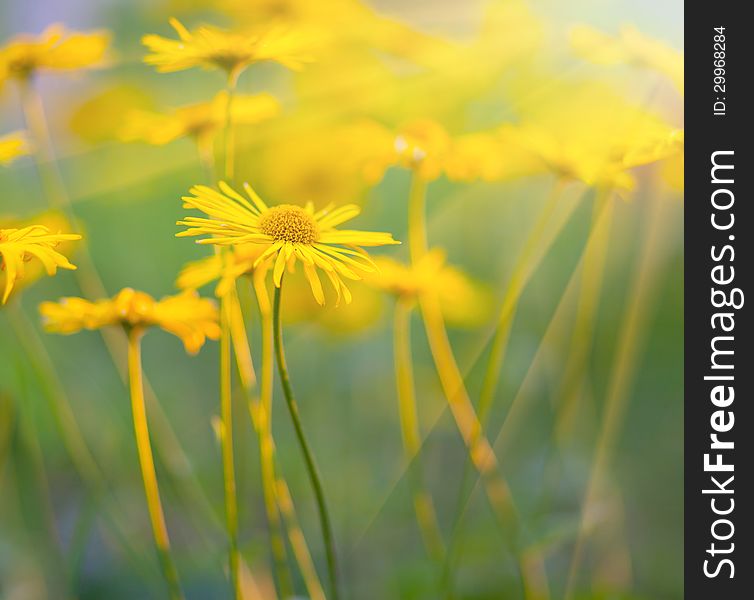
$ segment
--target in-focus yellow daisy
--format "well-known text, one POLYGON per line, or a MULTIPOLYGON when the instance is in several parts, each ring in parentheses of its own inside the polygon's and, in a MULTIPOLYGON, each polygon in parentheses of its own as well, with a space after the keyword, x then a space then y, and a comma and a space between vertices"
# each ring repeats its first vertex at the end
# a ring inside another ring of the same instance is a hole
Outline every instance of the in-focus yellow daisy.
POLYGON ((457 268, 447 264, 445 251, 435 248, 426 253, 418 262, 412 265, 407 265, 388 257, 376 257, 375 262, 379 270, 368 277, 366 281, 373 286, 405 300, 418 300, 421 295, 429 293, 437 294, 445 318, 451 325, 471 327, 486 322, 490 315, 493 304, 492 294, 485 286, 469 277, 457 268))
MULTIPOLYGON (((144 111, 135 111, 127 115, 120 137, 125 141, 141 140, 151 144, 160 145, 166 144, 176 139, 187 136, 195 139, 200 148, 211 149, 214 136, 225 126, 228 101, 228 93, 222 90, 211 101, 198 103, 180 107, 167 114, 162 114, 144 111)), ((280 110, 279 102, 267 92, 253 95, 235 95, 231 104, 231 119, 234 125, 252 125, 276 116, 280 110)))
POLYGON ((0 48, 0 84, 9 79, 25 80, 37 72, 45 70, 73 70, 98 66, 103 62, 110 39, 110 34, 102 31, 83 33, 67 30, 62 24, 55 24, 50 26, 37 36, 25 34, 17 36, 0 48))
POLYGON ((25 263, 35 258, 43 265, 48 275, 54 275, 58 267, 73 270, 77 269, 66 257, 56 250, 57 245, 64 241, 81 239, 81 235, 75 234, 51 233, 47 227, 40 225, 33 225, 28 227, 18 228, 0 229, 0 267, 5 273, 5 282, 2 303, 5 304, 17 280, 24 276, 25 268, 25 263))
POLYGON ((263 245, 264 250, 255 261, 257 265, 266 260, 273 260, 273 282, 279 288, 286 265, 291 268, 300 260, 315 299, 324 305, 324 295, 317 269, 321 269, 329 278, 339 301, 342 296, 348 304, 351 300, 351 294, 342 279, 361 280, 363 274, 375 271, 374 263, 362 247, 398 244, 388 233, 336 229, 337 226, 357 216, 361 209, 353 204, 335 208, 331 205, 316 212, 310 203, 304 207, 288 204, 268 207, 249 185, 244 184, 249 200, 221 181, 218 190, 205 186, 195 186, 189 191, 192 195, 183 197, 184 207, 200 210, 211 218, 187 217, 177 223, 189 228, 178 233, 178 237, 202 235, 214 236, 197 241, 204 244, 230 245, 251 243, 263 245))
POLYGON ((131 329, 144 329, 157 326, 181 339, 187 352, 196 353, 208 339, 219 339, 218 309, 212 300, 200 298, 196 292, 188 291, 178 295, 165 297, 158 301, 148 294, 127 287, 111 298, 93 302, 77 297, 62 298, 59 302, 44 302, 40 306, 45 328, 49 333, 72 334, 84 329, 94 329, 119 324, 131 329))
POLYGON ((266 61, 277 62, 291 69, 299 69, 306 63, 311 61, 310 48, 312 41, 309 35, 299 31, 283 27, 274 27, 263 31, 245 32, 230 32, 210 26, 201 26, 191 32, 174 17, 169 21, 178 34, 179 39, 175 40, 152 34, 142 37, 142 43, 152 52, 143 59, 146 63, 152 65, 160 72, 173 72, 195 67, 224 70, 231 80, 235 80, 246 67, 254 63, 266 61))
POLYGON ((0 137, 0 165, 7 165, 20 156, 29 154, 29 147, 27 139, 23 132, 14 132, 0 137))

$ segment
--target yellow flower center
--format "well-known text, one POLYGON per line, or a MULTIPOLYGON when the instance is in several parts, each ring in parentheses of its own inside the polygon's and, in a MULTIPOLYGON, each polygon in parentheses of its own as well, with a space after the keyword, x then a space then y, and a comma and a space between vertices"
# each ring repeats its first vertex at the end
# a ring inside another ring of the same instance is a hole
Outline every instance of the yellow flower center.
POLYGON ((209 60, 220 68, 230 73, 234 72, 246 62, 251 59, 249 52, 243 49, 234 48, 231 44, 230 46, 213 50, 209 56, 209 60))
POLYGON ((296 205, 283 204, 272 208, 260 217, 259 226, 263 233, 270 236, 276 241, 284 241, 294 243, 311 244, 318 239, 319 233, 316 221, 307 211, 296 205))

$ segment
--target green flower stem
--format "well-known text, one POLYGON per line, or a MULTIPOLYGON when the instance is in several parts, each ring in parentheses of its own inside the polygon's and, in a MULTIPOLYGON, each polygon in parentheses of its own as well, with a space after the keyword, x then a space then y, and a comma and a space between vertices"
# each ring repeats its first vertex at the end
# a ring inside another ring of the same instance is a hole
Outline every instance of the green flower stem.
POLYGON ((235 135, 232 120, 232 108, 237 85, 237 77, 229 76, 226 89, 227 93, 227 98, 224 133, 225 151, 225 164, 224 175, 227 182, 231 183, 233 179, 235 170, 235 135))
MULTIPOLYGON (((548 249, 553 240, 547 236, 547 226, 551 219, 560 200, 564 185, 564 181, 557 181, 550 192, 514 266, 503 298, 491 350, 486 368, 478 409, 479 421, 485 431, 495 397, 500 371, 504 362, 507 345, 518 304, 530 276, 538 264, 544 251, 548 249)), ((472 460, 466 460, 462 476, 454 516, 449 547, 443 572, 443 577, 449 589, 453 563, 457 556, 461 524, 470 496, 469 483, 473 468, 472 460)))
POLYGON ((221 325, 219 379, 220 381, 221 441, 227 534, 229 542, 229 565, 231 580, 234 590, 234 598, 239 599, 243 598, 240 576, 238 541, 238 512, 236 494, 236 485, 233 446, 232 408, 231 387, 231 342, 229 326, 228 303, 228 297, 221 299, 221 325))
POLYGON ((280 287, 275 287, 273 310, 274 343, 277 366, 286 402, 294 427, 296 435, 304 457, 307 470, 314 491, 318 509, 326 555, 330 582, 331 600, 338 600, 338 588, 336 558, 333 534, 329 514, 327 510, 320 476, 311 450, 305 436, 299 416, 298 406, 294 397, 284 353, 282 334, 281 312, 280 308, 282 283, 280 287))
POLYGON ((180 586, 177 571, 171 555, 170 544, 164 514, 160 497, 149 433, 145 402, 144 398, 140 340, 142 333, 141 329, 133 329, 129 332, 128 361, 131 401, 135 436, 145 493, 154 539, 164 576, 166 580, 171 600, 182 600, 183 596, 180 586))

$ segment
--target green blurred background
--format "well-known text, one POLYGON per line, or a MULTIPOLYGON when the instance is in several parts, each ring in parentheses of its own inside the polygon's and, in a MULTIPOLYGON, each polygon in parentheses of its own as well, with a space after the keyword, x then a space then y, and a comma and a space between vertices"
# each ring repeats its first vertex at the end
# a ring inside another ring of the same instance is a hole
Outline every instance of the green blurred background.
MULTIPOLYGON (((493 439, 507 415, 512 418, 495 448, 525 523, 549 547, 547 564, 553 598, 561 598, 607 388, 654 197, 665 194, 669 217, 654 262, 656 282, 624 416, 603 492, 605 514, 588 545, 578 598, 682 598, 682 335, 683 309, 682 198, 661 189, 652 170, 638 172, 639 186, 628 200, 618 199, 584 402, 575 436, 560 447, 553 438, 553 395, 566 360, 567 336, 548 344, 542 339, 578 263, 588 235, 593 193, 573 183, 565 194, 572 200, 584 196, 525 291, 514 325, 489 430, 493 439), (513 416, 507 413, 539 348, 543 356, 513 416)), ((22 309, 48 350, 86 440, 107 477, 113 510, 129 532, 131 551, 111 535, 73 468, 49 413, 46 390, 10 324, 19 314, 0 310, 0 596, 9 600, 68 597, 59 584, 68 577, 80 599, 162 597, 163 590, 144 504, 126 391, 96 331, 63 338, 42 333, 36 308, 41 301, 80 293, 72 275, 64 271, 23 291, 22 309)), ((0 40, 61 20, 74 29, 107 28, 114 32, 117 55, 111 68, 67 77, 52 76, 40 82, 63 175, 97 267, 110 294, 128 285, 159 296, 175 292, 174 278, 183 265, 204 255, 191 241, 173 238, 183 211, 178 198, 203 178, 190 140, 159 147, 106 141, 90 144, 71 131, 69 118, 80 102, 115 82, 127 82, 164 107, 206 99, 223 84, 218 75, 194 71, 160 76, 142 63, 141 34, 165 31, 168 15, 228 24, 209 7, 190 12, 185 3, 2 0, 0 4, 0 40)), ((426 557, 415 521, 401 447, 392 363, 391 301, 386 299, 376 320, 358 331, 334 331, 315 319, 291 324, 286 332, 288 358, 304 421, 319 461, 332 513, 347 599, 438 599, 437 567, 426 557)), ((177 339, 155 330, 144 339, 144 366, 165 413, 152 421, 161 490, 178 565, 188 598, 228 598, 220 452, 210 421, 217 412, 217 345, 209 342, 196 357, 188 357, 177 339)), ((451 262, 490 286, 498 299, 514 261, 554 180, 548 175, 502 183, 432 183, 429 201, 429 240, 446 248, 451 262)), ((421 324, 414 318, 413 343, 421 425, 428 436, 422 456, 443 532, 450 536, 466 454, 437 382, 421 324)), ((454 582, 457 598, 481 600, 522 597, 512 560, 493 522, 485 495, 476 489, 463 521, 454 582)), ((528 5, 545 23, 553 49, 569 24, 589 23, 611 29, 627 21, 680 47, 682 31, 682 2, 536 1, 528 5)), ((268 549, 256 440, 241 394, 234 405, 242 551, 256 578, 269 582, 268 549)), ((313 497, 277 386, 273 422, 279 458, 320 573, 324 566, 313 497)), ((477 27, 482 4, 445 1, 404 3, 390 0, 373 4, 390 15, 428 32, 464 38, 477 27)), ((410 175, 393 169, 379 185, 363 192, 357 228, 389 231, 406 240, 405 203, 410 175)), ((2 215, 29 217, 47 208, 32 160, 25 158, 0 171, 2 215)), ((472 397, 478 397, 494 316, 482 327, 450 333, 472 397)), ((265 65, 241 80, 241 91, 273 90, 287 108, 296 103, 289 75, 265 65)), ((277 129, 241 134, 240 178, 256 179, 257 167, 277 129)), ((22 126, 14 92, 0 91, 2 133, 22 126)), ((553 62, 608 79, 612 75, 557 51, 553 62)), ((482 101, 483 121, 510 113, 510 106, 482 101)), ((249 323, 254 349, 259 346, 259 331, 253 316, 249 323)), ((647 101, 667 104, 663 92, 647 101)), ((385 252, 405 257, 405 248, 385 252)))

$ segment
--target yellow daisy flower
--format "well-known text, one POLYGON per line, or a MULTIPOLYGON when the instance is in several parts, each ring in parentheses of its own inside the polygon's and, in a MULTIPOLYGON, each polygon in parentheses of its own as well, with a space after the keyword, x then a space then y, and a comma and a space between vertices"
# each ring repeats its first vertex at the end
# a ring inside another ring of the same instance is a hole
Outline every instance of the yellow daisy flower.
POLYGON ((235 80, 246 67, 254 63, 265 61, 277 62, 291 69, 299 69, 307 62, 311 61, 309 51, 312 40, 310 36, 302 32, 280 27, 271 28, 267 30, 246 33, 238 32, 230 32, 210 26, 201 26, 191 32, 175 18, 171 18, 169 22, 179 35, 179 41, 152 34, 142 37, 142 43, 152 52, 143 59, 146 63, 152 65, 160 72, 174 72, 198 66, 207 69, 220 69, 225 71, 231 79, 235 80))
POLYGON ((333 202, 337 204, 351 202, 363 196, 368 184, 360 171, 360 165, 352 149, 360 142, 350 127, 329 123, 311 125, 305 118, 311 114, 307 112, 304 117, 292 121, 288 117, 283 125, 286 133, 273 136, 274 142, 265 144, 265 148, 258 161, 259 167, 258 178, 271 196, 294 199, 297 204, 312 202, 315 207, 321 207, 333 202))
POLYGON ((445 173, 449 180, 466 182, 479 180, 489 182, 502 181, 537 174, 545 171, 545 166, 541 159, 522 145, 513 125, 504 125, 496 131, 471 133, 456 137, 446 155, 443 166, 445 173))
MULTIPOLYGON (((134 141, 139 140, 156 145, 164 145, 176 139, 187 136, 194 138, 201 147, 211 146, 213 137, 225 126, 228 98, 227 92, 221 91, 211 101, 198 103, 180 107, 168 114, 162 114, 144 111, 135 111, 126 116, 126 122, 121 131, 120 136, 124 141, 134 141)), ((275 116, 281 111, 278 101, 267 92, 254 95, 235 95, 231 107, 231 120, 236 125, 252 125, 275 116)))
POLYGON ((182 341, 187 352, 194 354, 202 347, 207 338, 215 340, 219 338, 220 332, 217 307, 213 301, 200 298, 196 292, 188 291, 178 295, 165 297, 158 301, 148 294, 127 287, 111 298, 94 302, 74 297, 63 298, 58 302, 45 302, 40 305, 40 310, 46 330, 53 333, 72 334, 84 329, 94 329, 119 324, 131 329, 157 326, 176 336, 182 341))
POLYGON ((435 248, 426 253, 416 264, 407 265, 388 257, 376 257, 375 261, 379 271, 369 276, 366 281, 373 286, 403 299, 416 300, 422 295, 428 293, 437 293, 443 314, 448 323, 463 327, 472 327, 486 322, 492 312, 493 300, 490 290, 458 269, 446 263, 446 256, 443 250, 435 248))
MULTIPOLYGON (((314 321, 332 333, 343 334, 358 333, 375 324, 381 316, 384 302, 383 298, 373 286, 369 286, 365 283, 356 282, 348 287, 355 301, 348 305, 324 310, 310 294, 306 293, 310 286, 305 277, 293 275, 286 278, 286 286, 289 290, 282 300, 283 310, 283 321, 289 324, 314 321)), ((242 244, 233 247, 231 251, 216 254, 186 264, 177 278, 176 285, 180 290, 195 290, 217 280, 214 292, 217 297, 221 298, 232 292, 237 279, 270 268, 270 259, 254 267, 255 259, 265 250, 265 246, 258 244, 242 244)))
POLYGON ((124 123, 120 117, 114 119, 114 115, 125 115, 140 110, 148 110, 155 106, 150 94, 143 87, 130 83, 116 83, 100 89, 82 99, 69 114, 68 123, 70 130, 79 138, 88 143, 97 143, 117 139, 124 123))
MULTIPOLYGON (((44 226, 51 231, 64 231, 72 229, 69 220, 61 213, 57 211, 49 211, 36 215, 30 219, 24 220, 0 218, 0 228, 11 228, 20 229, 32 225, 44 226)), ((39 261, 25 260, 23 264, 23 277, 16 277, 12 287, 11 295, 16 295, 45 275, 46 271, 45 266, 39 261)), ((67 256, 73 249, 73 241, 65 240, 55 246, 55 252, 67 256)), ((4 288, 7 283, 7 271, 3 268, 0 272, 0 287, 4 288)))
MULTIPOLYGON (((625 100, 608 86, 591 81, 561 83, 552 88, 552 92, 538 102, 532 102, 522 107, 521 121, 515 128, 518 144, 538 156, 549 170, 565 178, 579 180, 590 186, 631 190, 635 184, 633 176, 627 171, 631 168, 667 158, 682 150, 682 133, 654 114, 625 100)), ((532 89, 530 84, 524 89, 532 89)))
POLYGON ((344 154, 367 181, 373 184, 380 181, 389 167, 396 166, 412 170, 417 176, 425 181, 431 181, 443 175, 454 181, 499 181, 544 171, 544 165, 537 155, 523 146, 518 140, 511 125, 494 130, 476 132, 452 136, 438 123, 430 119, 414 119, 393 131, 374 121, 361 121, 351 126, 351 136, 342 142, 348 149, 344 154))
POLYGON ((8 165, 18 157, 29 153, 29 147, 28 142, 23 132, 14 132, 0 137, 0 165, 8 165))
POLYGON ((6 303, 17 280, 24 276, 25 269, 24 264, 33 258, 37 258, 42 264, 50 276, 54 275, 58 267, 66 269, 75 270, 75 266, 64 256, 55 249, 61 241, 82 239, 80 235, 74 234, 51 233, 47 227, 40 225, 33 225, 28 227, 18 228, 0 229, 0 266, 5 272, 5 284, 2 300, 2 304, 6 303))
POLYGON ((573 28, 570 33, 570 41, 574 50, 579 56, 596 64, 607 65, 634 65, 656 71, 666 76, 682 95, 684 91, 684 60, 683 53, 665 43, 645 35, 634 27, 629 25, 622 27, 616 36, 612 36, 586 25, 580 25, 573 28))
POLYGON ((110 40, 110 34, 103 31, 84 33, 67 30, 62 24, 55 24, 50 26, 37 36, 25 34, 17 36, 0 48, 0 84, 9 79, 25 80, 40 70, 70 70, 93 67, 102 63, 110 40))
POLYGON ((202 235, 214 236, 197 241, 204 244, 232 245, 251 243, 263 245, 264 250, 255 261, 256 266, 269 259, 273 265, 273 281, 279 288, 286 265, 292 268, 297 261, 301 262, 313 294, 319 304, 324 304, 324 294, 316 268, 320 269, 328 276, 340 302, 341 296, 350 304, 351 294, 341 278, 360 280, 363 274, 373 272, 377 268, 361 246, 379 246, 399 243, 388 233, 336 229, 337 226, 357 216, 361 209, 355 205, 347 205, 337 208, 330 206, 316 212, 310 203, 305 207, 287 204, 268 207, 249 185, 245 184, 248 200, 222 181, 218 190, 205 186, 194 186, 189 192, 194 195, 183 197, 184 207, 202 211, 211 218, 187 217, 177 223, 189 228, 175 235, 179 237, 202 235))
POLYGON ((373 121, 363 121, 355 126, 356 130, 362 129, 361 135, 354 138, 357 143, 363 145, 363 149, 356 152, 356 157, 362 158, 364 176, 373 183, 380 181, 388 167, 398 166, 414 170, 421 177, 426 180, 436 179, 442 173, 442 162, 451 144, 450 136, 440 124, 428 119, 416 119, 393 131, 373 121))

